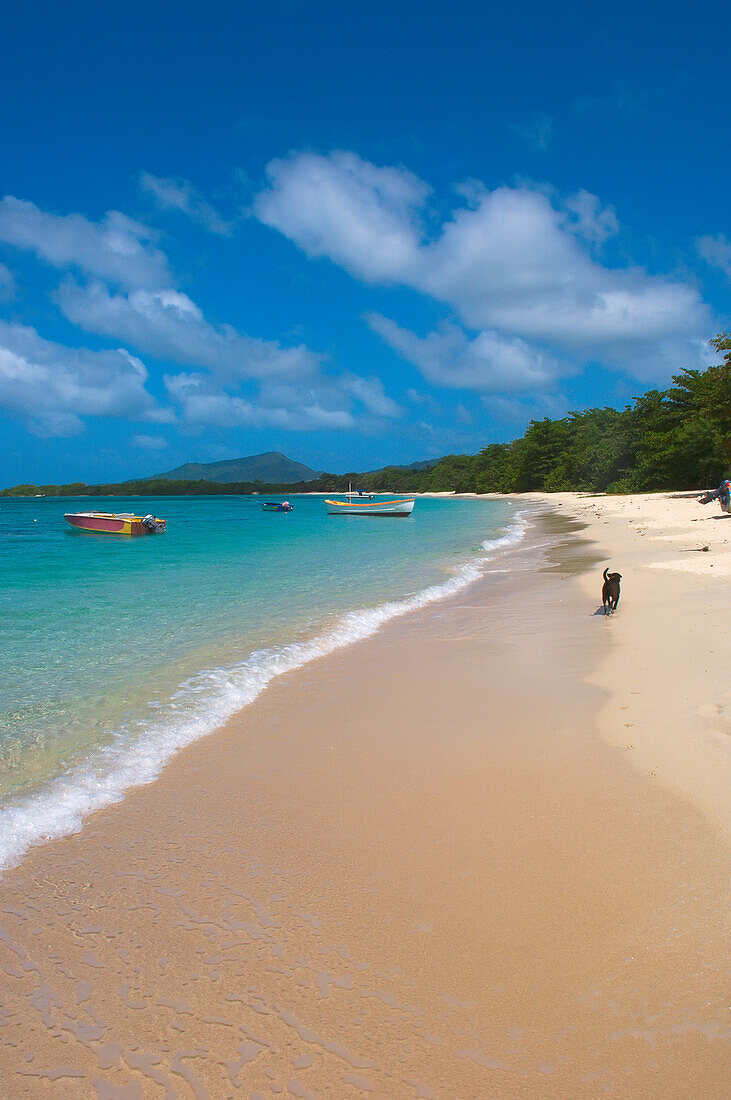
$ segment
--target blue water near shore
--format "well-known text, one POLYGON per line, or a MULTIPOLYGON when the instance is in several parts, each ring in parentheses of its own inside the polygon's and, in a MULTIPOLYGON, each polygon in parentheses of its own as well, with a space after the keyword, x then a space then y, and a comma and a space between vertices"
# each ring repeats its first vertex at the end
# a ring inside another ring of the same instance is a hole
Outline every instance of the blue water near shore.
POLYGON ((122 797, 128 788, 152 780, 175 751, 221 725, 230 715, 254 699, 272 678, 371 633, 389 619, 456 591, 476 578, 496 548, 519 541, 524 526, 511 503, 477 500, 419 499, 410 519, 327 517, 322 497, 291 497, 296 509, 290 514, 263 513, 253 497, 168 497, 161 499, 1 499, 0 508, 0 867, 17 862, 29 845, 79 828, 85 815, 122 797), (63 520, 65 510, 140 511, 166 517, 166 535, 132 539, 74 532, 63 520))

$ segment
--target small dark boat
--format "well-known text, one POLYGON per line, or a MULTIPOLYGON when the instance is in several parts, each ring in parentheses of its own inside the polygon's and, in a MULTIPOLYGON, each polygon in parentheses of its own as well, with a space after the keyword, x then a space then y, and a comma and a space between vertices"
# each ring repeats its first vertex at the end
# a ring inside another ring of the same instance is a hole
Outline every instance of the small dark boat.
POLYGON ((259 505, 262 510, 266 512, 290 512, 294 510, 292 505, 287 501, 280 502, 272 501, 260 501, 259 505))

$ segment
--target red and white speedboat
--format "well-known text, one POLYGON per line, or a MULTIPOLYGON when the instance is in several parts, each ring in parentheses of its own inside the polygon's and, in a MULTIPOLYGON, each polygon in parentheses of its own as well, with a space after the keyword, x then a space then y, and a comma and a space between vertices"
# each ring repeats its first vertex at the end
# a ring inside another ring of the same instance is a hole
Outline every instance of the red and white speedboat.
POLYGON ((64 518, 73 527, 80 530, 99 533, 138 536, 165 532, 166 522, 151 515, 141 516, 129 513, 81 512, 65 514, 64 518))

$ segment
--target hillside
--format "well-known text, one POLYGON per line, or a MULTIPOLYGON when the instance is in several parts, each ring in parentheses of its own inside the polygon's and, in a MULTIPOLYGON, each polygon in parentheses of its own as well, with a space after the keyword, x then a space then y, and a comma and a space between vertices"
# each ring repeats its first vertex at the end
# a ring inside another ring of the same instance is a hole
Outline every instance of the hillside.
POLYGON ((394 469, 417 472, 429 469, 437 464, 441 459, 433 459, 418 461, 407 464, 393 464, 389 466, 377 468, 373 470, 365 471, 361 474, 355 476, 367 476, 381 474, 394 469))
POLYGON ((259 481, 265 483, 290 484, 309 481, 319 476, 319 472, 301 463, 295 462, 279 452, 268 452, 262 454, 208 463, 188 463, 166 472, 153 475, 153 479, 160 479, 180 481, 206 481, 222 484, 259 481))

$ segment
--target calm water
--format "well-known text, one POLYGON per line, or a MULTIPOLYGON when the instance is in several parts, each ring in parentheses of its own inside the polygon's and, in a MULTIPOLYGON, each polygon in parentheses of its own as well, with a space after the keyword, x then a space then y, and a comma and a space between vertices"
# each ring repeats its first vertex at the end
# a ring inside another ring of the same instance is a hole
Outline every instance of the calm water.
POLYGON ((214 729, 253 698, 272 677, 377 629, 381 622, 463 586, 477 575, 493 544, 519 539, 521 528, 512 506, 504 502, 419 500, 410 519, 328 518, 322 498, 294 497, 292 514, 264 514, 250 497, 160 499, 0 499, 0 865, 17 859, 31 842, 77 828, 85 813, 119 798, 129 786, 152 779, 175 749, 214 729), (64 510, 138 511, 140 507, 168 519, 165 536, 129 539, 74 532, 63 520, 64 510))

